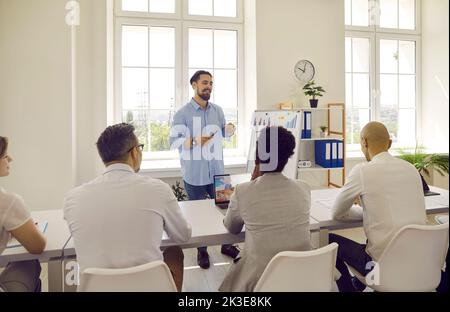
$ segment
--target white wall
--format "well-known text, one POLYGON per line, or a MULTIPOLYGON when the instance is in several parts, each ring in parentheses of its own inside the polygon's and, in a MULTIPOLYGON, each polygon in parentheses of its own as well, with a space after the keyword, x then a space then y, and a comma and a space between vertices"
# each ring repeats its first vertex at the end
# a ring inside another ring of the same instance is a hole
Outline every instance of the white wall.
POLYGON ((344 102, 345 96, 344 72, 345 68, 344 7, 344 0, 256 0, 257 64, 257 101, 258 109, 273 109, 275 104, 287 100, 292 100, 298 107, 309 106, 307 99, 302 95, 299 84, 293 74, 294 66, 298 60, 307 59, 314 64, 316 71, 315 81, 324 87, 327 92, 324 97, 319 99, 319 106, 331 102, 344 102))
POLYGON ((449 152, 449 38, 449 0, 423 0, 422 3, 422 127, 423 131, 422 136, 423 145, 439 152, 449 152))
POLYGON ((70 37, 69 29, 65 24, 65 1, 51 0, 0 0, 0 135, 10 137, 9 152, 14 159, 10 177, 0 178, 0 185, 23 196, 30 209, 36 210, 60 208, 64 194, 71 186, 72 177, 71 166, 71 118, 70 65, 70 37))
MULTIPOLYGON (((294 66, 298 60, 305 59, 309 60, 314 64, 316 73, 314 80, 327 91, 322 98, 319 98, 319 106, 324 106, 328 103, 344 103, 345 97, 345 57, 344 0, 256 0, 256 50, 257 72, 257 109, 275 109, 277 103, 288 101, 294 102, 295 107, 309 107, 309 99, 304 96, 299 83, 294 75, 294 66)), ((323 185, 326 180, 326 174, 313 174, 305 173, 300 177, 313 185, 323 185)))
POLYGON ((77 28, 76 44, 77 48, 76 66, 77 86, 76 84, 77 96, 76 104, 77 110, 76 118, 77 122, 76 134, 77 133, 76 147, 77 151, 75 184, 78 185, 92 179, 100 173, 103 167, 95 145, 99 136, 106 126, 107 112, 107 0, 78 0, 80 4, 80 24, 77 28))
POLYGON ((0 185, 23 196, 31 210, 56 209, 61 208, 64 196, 70 188, 94 178, 103 168, 94 143, 106 125, 106 112, 107 90, 106 86, 107 42, 106 12, 107 0, 79 0, 81 12, 80 24, 77 28, 75 56, 76 90, 75 114, 72 113, 71 29, 65 24, 66 8, 66 1, 56 0, 0 0, 0 119, 0 135, 7 136, 12 140, 10 151, 14 159, 11 177, 1 179, 0 185), (72 129, 72 116, 76 124, 72 129), (72 145, 75 151, 72 157, 72 145))

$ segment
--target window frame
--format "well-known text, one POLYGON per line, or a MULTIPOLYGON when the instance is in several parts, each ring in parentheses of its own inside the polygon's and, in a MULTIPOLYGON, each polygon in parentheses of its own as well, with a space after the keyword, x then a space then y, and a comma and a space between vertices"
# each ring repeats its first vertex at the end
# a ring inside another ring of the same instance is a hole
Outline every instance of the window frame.
MULTIPOLYGON (((370 120, 376 120, 376 114, 377 110, 376 103, 377 94, 376 73, 376 59, 372 56, 376 54, 376 45, 375 34, 370 32, 352 31, 345 32, 345 37, 356 38, 365 38, 369 39, 370 48, 369 63, 369 86, 370 84, 369 97, 370 99, 369 104, 370 120)), ((360 144, 356 144, 346 143, 348 151, 354 151, 360 149, 360 144)), ((353 93, 352 96, 352 111, 353 109, 353 93)), ((352 74, 355 73, 352 65, 352 74)), ((352 82, 352 93, 353 91, 353 80, 352 82)), ((352 51, 352 57, 353 55, 353 49, 352 51)), ((346 142, 349 142, 348 138, 346 142)), ((344 72, 347 74, 347 71, 344 72)))
MULTIPOLYGON (((375 31, 378 33, 385 33, 400 34, 419 35, 421 32, 421 0, 414 0, 415 2, 415 29, 413 30, 404 29, 396 28, 390 28, 380 27, 379 22, 379 16, 377 16, 377 22, 375 25, 375 31)), ((399 10, 397 10, 397 20, 399 23, 399 10)), ((397 0, 398 5, 400 0, 397 0)), ((378 2, 380 0, 376 0, 378 4, 378 2)))
MULTIPOLYGON (((205 22, 206 21, 210 22, 227 23, 243 23, 244 19, 243 9, 244 5, 243 0, 236 0, 237 17, 228 17, 216 16, 194 15, 189 15, 188 0, 183 0, 182 12, 182 16, 183 20, 188 21, 188 20, 195 21, 205 22)), ((213 3, 213 13, 214 11, 214 1, 213 3)), ((215 0, 210 0, 213 1, 215 0)))
MULTIPOLYGON (((416 84, 415 93, 415 114, 416 118, 415 129, 415 140, 416 144, 420 141, 421 135, 421 91, 421 37, 417 35, 396 34, 388 33, 377 33, 375 38, 377 47, 376 60, 376 81, 377 91, 380 92, 380 54, 379 52, 380 40, 414 41, 416 43, 415 60, 415 68, 416 66, 415 75, 416 84)), ((379 120, 380 116, 381 101, 381 97, 379 93, 377 93, 376 102, 376 106, 377 108, 375 117, 377 117, 373 120, 379 120)), ((397 143, 393 143, 392 148, 397 149, 415 147, 413 146, 402 146, 397 143)), ((399 73, 396 75, 400 75, 399 73)))
MULTIPOLYGON (((371 2, 375 3, 377 8, 379 7, 379 0, 368 0, 369 6, 368 18, 369 18, 369 26, 361 26, 345 25, 345 31, 361 31, 366 32, 387 33, 400 34, 421 35, 421 0, 415 0, 415 29, 413 30, 404 29, 396 28, 390 28, 380 27, 379 24, 380 18, 378 14, 375 15, 375 23, 373 23, 373 19, 370 11, 371 9, 371 2)), ((397 15, 399 21, 399 12, 398 10, 397 15)), ((351 1, 351 6, 352 8, 353 0, 349 0, 351 1)), ((352 23, 352 15, 350 19, 352 23)), ((397 3, 399 3, 400 0, 397 0, 397 3)), ((351 8, 350 12, 352 12, 351 8)))
POLYGON ((181 8, 183 0, 175 0, 175 13, 160 13, 148 12, 130 11, 126 11, 122 10, 122 0, 114 0, 114 13, 115 17, 121 17, 144 18, 149 18, 172 19, 181 19, 181 13, 182 9, 181 8))
MULTIPOLYGON (((239 121, 244 115, 244 108, 242 104, 244 97, 244 75, 243 71, 244 65, 244 43, 243 26, 234 24, 224 23, 215 23, 194 21, 183 22, 183 38, 187 39, 189 35, 189 28, 200 28, 218 30, 228 30, 237 31, 237 76, 238 86, 237 84, 238 96, 237 100, 238 102, 237 112, 238 116, 238 122, 241 126, 237 125, 237 131, 238 135, 237 140, 238 149, 224 149, 224 157, 234 157, 243 156, 245 152, 244 143, 244 130, 243 123, 239 121)), ((188 75, 189 77, 189 52, 188 54, 189 44, 188 40, 183 40, 183 51, 186 51, 183 56, 183 83, 182 81, 183 89, 183 102, 189 102, 189 89, 190 87, 188 75)), ((216 104, 220 106, 220 102, 216 104)))
MULTIPOLYGON (((415 141, 419 143, 422 133, 422 129, 421 125, 422 119, 422 105, 421 96, 422 84, 421 77, 422 77, 421 66, 421 0, 415 0, 415 20, 416 24, 414 30, 410 30, 394 28, 383 28, 379 27, 379 15, 376 15, 376 24, 372 23, 370 12, 369 13, 369 26, 359 26, 345 25, 345 38, 370 38, 371 49, 370 62, 371 67, 370 79, 371 89, 370 91, 371 97, 370 117, 373 122, 379 120, 380 114, 380 51, 380 40, 416 41, 416 47, 415 55, 416 61, 416 86, 415 111, 416 121, 415 126, 416 136, 415 141)), ((347 150, 351 152, 359 149, 359 144, 351 144, 347 143, 347 150)), ((409 146, 402 146, 397 143, 392 145, 394 149, 404 148, 409 146)), ((379 0, 372 1, 379 7, 379 0)), ((369 11, 371 6, 369 1, 369 11)))
MULTIPOLYGON (((121 0, 115 0, 114 17, 114 97, 113 114, 114 122, 122 122, 123 118, 122 99, 122 26, 126 26, 167 27, 175 27, 175 104, 174 108, 175 112, 190 101, 189 96, 189 75, 188 60, 189 54, 188 31, 190 27, 225 30, 237 30, 237 75, 238 85, 237 112, 238 116, 237 133, 237 149, 224 149, 224 158, 245 156, 245 110, 243 105, 244 99, 244 52, 243 0, 237 0, 238 18, 204 17, 199 20, 194 15, 184 19, 183 11, 187 13, 187 0, 176 0, 176 14, 121 11, 121 0)), ((143 161, 164 160, 173 160, 179 157, 177 149, 169 151, 144 152, 143 161)))

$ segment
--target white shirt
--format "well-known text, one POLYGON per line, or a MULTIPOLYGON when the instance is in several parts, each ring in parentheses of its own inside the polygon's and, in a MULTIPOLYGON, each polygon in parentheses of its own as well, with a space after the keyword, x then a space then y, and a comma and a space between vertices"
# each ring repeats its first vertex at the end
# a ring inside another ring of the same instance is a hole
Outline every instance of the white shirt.
POLYGON ((2 188, 0 188, 0 254, 3 252, 7 245, 8 241, 11 236, 9 232, 14 230, 20 227, 26 223, 31 218, 30 214, 25 207, 25 205, 21 197, 15 194, 8 192, 2 188))
POLYGON ((106 168, 103 175, 90 182, 70 191, 65 200, 64 207, 64 217, 68 223, 74 242, 78 262, 80 266, 80 272, 87 268, 95 267, 100 268, 124 268, 140 265, 157 260, 164 260, 160 248, 163 230, 176 242, 185 242, 191 237, 191 227, 183 216, 176 199, 170 187, 162 181, 140 176, 133 172, 132 168, 125 164, 115 164, 106 168))
POLYGON ((349 219, 363 219, 364 229, 368 241, 366 251, 374 261, 378 260, 392 238, 403 226, 413 224, 426 224, 425 200, 420 176, 416 168, 407 162, 392 156, 386 151, 377 155, 368 163, 358 165, 354 167, 336 200, 332 209, 333 218, 342 220, 349 219), (351 206, 358 194, 361 198, 362 210, 359 206, 351 206))

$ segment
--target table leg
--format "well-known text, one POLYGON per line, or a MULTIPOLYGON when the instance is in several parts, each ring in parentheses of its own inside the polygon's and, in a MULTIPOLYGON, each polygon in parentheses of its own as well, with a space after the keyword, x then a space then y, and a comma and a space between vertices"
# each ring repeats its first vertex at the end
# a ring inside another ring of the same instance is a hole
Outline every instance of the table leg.
POLYGON ((323 247, 329 244, 329 230, 327 229, 320 229, 319 236, 319 247, 323 247))
POLYGON ((48 261, 48 291, 51 292, 62 292, 63 290, 63 274, 62 259, 60 258, 53 258, 48 261))
POLYGON ((67 257, 63 258, 63 270, 65 278, 64 279, 64 292, 75 292, 77 291, 77 287, 79 283, 79 268, 75 256, 69 256, 71 257, 67 257))

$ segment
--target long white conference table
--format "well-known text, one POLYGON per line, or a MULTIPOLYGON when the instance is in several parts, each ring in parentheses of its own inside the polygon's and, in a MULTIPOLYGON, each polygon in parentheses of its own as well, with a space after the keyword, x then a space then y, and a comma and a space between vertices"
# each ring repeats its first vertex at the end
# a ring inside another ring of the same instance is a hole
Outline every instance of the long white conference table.
MULTIPOLYGON (((339 193, 339 188, 331 188, 329 189, 313 190, 311 193, 311 206, 310 217, 319 222, 320 230, 320 245, 323 246, 328 244, 328 236, 329 230, 337 230, 349 228, 362 227, 362 220, 348 221, 336 220, 332 218, 332 213, 331 209, 336 197, 339 193)), ((449 191, 441 188, 430 186, 430 191, 437 193, 440 195, 426 196, 425 199, 426 214, 449 213, 449 191)))
MULTIPOLYGON (((32 216, 35 221, 47 221, 48 225, 46 234, 47 240, 47 245, 43 253, 39 255, 29 254, 23 247, 7 248, 0 256, 0 268, 10 262, 38 259, 42 262, 48 262, 48 271, 49 291, 63 291, 63 260, 75 256, 75 249, 66 223, 62 215, 62 210, 32 211, 32 216)), ((180 208, 192 227, 192 238, 186 242, 181 244, 173 242, 164 234, 162 240, 162 247, 177 245, 183 248, 189 248, 203 246, 220 245, 224 243, 239 243, 245 240, 245 229, 239 234, 230 234, 223 225, 223 219, 225 211, 216 207, 213 200, 203 200, 199 201, 192 201, 180 202, 180 208)), ((328 230, 358 227, 362 224, 362 220, 349 222, 333 220, 331 216, 331 205, 340 189, 311 190, 311 199, 310 224, 311 232, 320 232, 320 247, 328 243, 328 230)), ((431 190, 441 194, 436 196, 425 197, 427 214, 448 213, 449 207, 449 191, 431 186, 431 190)))
MULTIPOLYGON (((167 234, 163 232, 161 247, 178 246, 182 248, 190 248, 206 246, 213 246, 225 244, 243 243, 245 239, 245 226, 241 233, 237 234, 232 234, 227 231, 223 224, 224 215, 227 211, 217 207, 213 200, 199 200, 197 201, 189 201, 179 202, 180 207, 183 214, 191 225, 192 231, 191 237, 187 242, 181 243, 177 243, 168 238, 167 234)), ((61 257, 64 259, 76 257, 76 253, 73 239, 70 239, 63 249, 61 257)), ((316 232, 320 231, 319 222, 310 217, 310 232, 316 232)), ((54 285, 60 290, 61 285, 54 285)))

